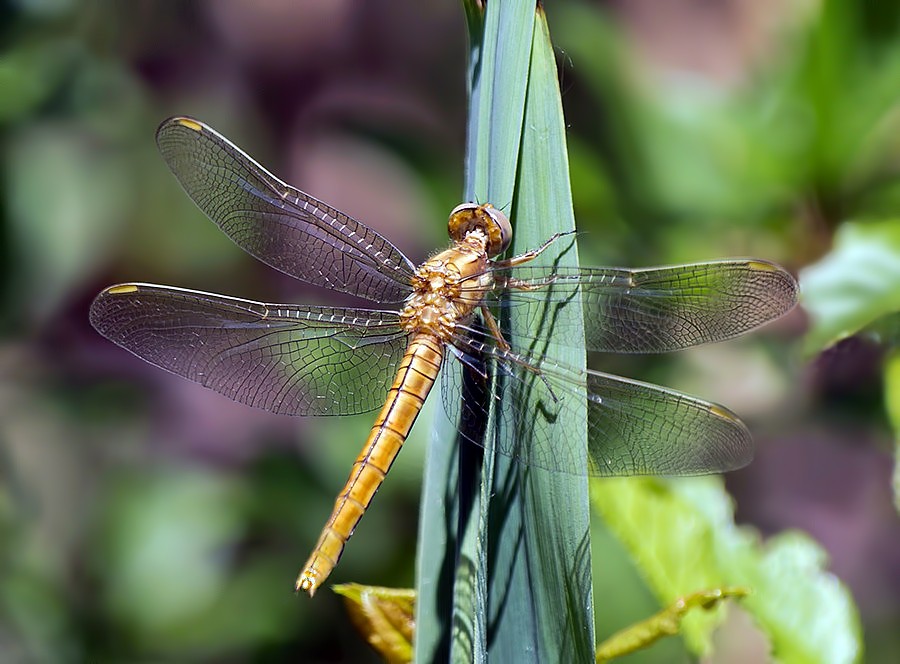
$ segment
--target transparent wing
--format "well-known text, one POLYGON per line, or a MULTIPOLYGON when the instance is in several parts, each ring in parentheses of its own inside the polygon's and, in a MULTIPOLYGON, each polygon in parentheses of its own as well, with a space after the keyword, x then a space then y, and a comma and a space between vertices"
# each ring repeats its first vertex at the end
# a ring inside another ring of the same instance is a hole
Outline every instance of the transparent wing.
MULTIPOLYGON (((725 260, 649 269, 520 267, 494 269, 496 287, 484 297, 487 305, 502 307, 515 307, 517 319, 525 327, 539 330, 554 343, 603 352, 630 353, 660 353, 732 338, 754 329, 788 312, 797 303, 798 285, 791 275, 775 264, 758 260, 725 260), (557 322, 558 309, 580 298, 584 313, 584 335, 577 329, 557 322)), ((513 348, 525 348, 530 345, 531 337, 503 331, 513 348)))
MULTIPOLYGON (((512 434, 501 437, 507 443, 498 451, 525 464, 557 472, 603 476, 653 475, 692 475, 727 471, 746 465, 752 459, 753 441, 745 425, 726 408, 654 385, 592 371, 579 371, 565 366, 544 362, 538 371, 532 358, 461 336, 454 341, 455 353, 462 361, 445 363, 443 391, 447 413, 462 405, 460 432, 485 430, 469 424, 487 421, 492 410, 500 426, 513 428, 512 434), (589 448, 586 457, 575 458, 554 432, 554 422, 578 417, 586 407, 589 448), (476 400, 461 401, 459 371, 479 371, 484 357, 498 389, 481 403, 476 400)), ((468 438, 479 446, 485 444, 475 436, 468 438)))
POLYGON ((152 364, 199 383, 237 401, 276 413, 308 415, 345 415, 369 411, 381 406, 392 382, 396 368, 407 345, 408 335, 399 328, 396 312, 263 303, 150 284, 123 284, 104 289, 91 304, 90 322, 104 336, 152 364))
POLYGON ((387 240, 361 223, 281 181, 225 138, 206 125, 190 118, 177 117, 164 121, 157 131, 157 143, 164 159, 185 190, 203 212, 243 249, 266 264, 306 282, 380 302, 401 302, 409 293, 413 267, 409 260, 387 240))

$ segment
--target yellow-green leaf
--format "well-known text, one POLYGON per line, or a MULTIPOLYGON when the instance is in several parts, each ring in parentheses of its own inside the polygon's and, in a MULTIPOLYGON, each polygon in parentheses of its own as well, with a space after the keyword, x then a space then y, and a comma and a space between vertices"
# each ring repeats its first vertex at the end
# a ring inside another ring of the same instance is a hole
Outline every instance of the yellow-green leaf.
MULTIPOLYGON (((801 533, 784 533, 765 541, 752 528, 735 525, 731 501, 719 476, 673 480, 633 478, 596 481, 591 488, 592 502, 608 526, 625 545, 635 563, 662 604, 666 604, 698 587, 743 586, 753 591, 741 604, 768 637, 775 660, 784 662, 849 664, 860 660, 862 652, 859 618, 848 590, 826 569, 827 559, 819 545, 801 533)), ((721 618, 717 610, 686 615, 680 630, 689 649, 700 656, 710 652, 710 634, 721 618)))
POLYGON ((894 502, 896 510, 900 511, 900 460, 900 422, 900 351, 894 350, 885 362, 885 372, 884 377, 886 406, 888 415, 894 432, 895 456, 893 479, 894 502))
POLYGON ((815 264, 801 271, 800 280, 804 308, 810 315, 812 325, 807 336, 806 348, 809 353, 817 352, 845 337, 853 335, 887 315, 900 311, 900 219, 879 222, 843 224, 836 234, 832 251, 815 264))
POLYGON ((345 605, 356 628, 365 638, 369 644, 391 664, 405 664, 413 660, 413 639, 415 628, 415 591, 411 589, 399 589, 353 584, 342 584, 331 587, 335 592, 344 597, 345 605))

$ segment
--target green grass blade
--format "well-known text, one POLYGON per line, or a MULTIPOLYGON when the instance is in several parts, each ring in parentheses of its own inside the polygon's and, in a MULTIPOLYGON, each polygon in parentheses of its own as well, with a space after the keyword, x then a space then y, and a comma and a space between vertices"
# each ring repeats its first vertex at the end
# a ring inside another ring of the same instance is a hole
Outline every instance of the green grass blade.
MULTIPOLYGON (((457 411, 448 419, 439 414, 433 440, 427 456, 421 508, 417 571, 417 606, 416 661, 484 661, 487 656, 487 599, 484 548, 477 540, 484 527, 484 512, 479 505, 479 493, 489 492, 489 485, 472 486, 470 455, 460 451, 454 422, 460 417, 457 411)), ((468 119, 465 200, 512 202, 519 153, 534 14, 526 3, 491 2, 483 15, 472 1, 465 2, 470 35, 469 78, 470 111, 468 119)))
MULTIPOLYGON (((528 622, 534 630, 528 652, 535 652, 534 661, 590 661, 594 645, 591 595, 588 486, 585 478, 523 469, 498 458, 498 463, 519 476, 521 491, 505 510, 521 510, 517 515, 522 521, 522 545, 513 553, 507 545, 499 550, 510 554, 509 564, 498 556, 497 572, 513 564, 516 594, 498 624, 490 652, 500 662, 521 656, 528 622)), ((512 251, 517 254, 539 245, 554 233, 574 229, 574 224, 563 119, 556 66, 545 18, 539 11, 534 34, 518 176, 512 216, 516 225, 512 251)), ((566 454, 586 454, 586 399, 579 418, 551 424, 540 417, 537 404, 528 404, 534 417, 516 431, 500 431, 501 436, 529 436, 531 446, 572 446, 566 454)), ((545 348, 548 357, 581 369, 585 364, 585 353, 560 348, 551 343, 545 348)), ((572 303, 554 314, 559 325, 581 325, 583 315, 577 303, 572 303)), ((578 266, 577 253, 574 249, 559 256, 557 251, 547 252, 535 261, 567 266, 578 266)), ((526 323, 512 315, 509 325, 527 334, 552 339, 552 328, 525 328, 526 323)), ((491 535, 506 545, 514 537, 514 521, 505 517, 503 531, 491 535)), ((497 596, 501 589, 494 586, 491 596, 497 596)))
POLYGON ((482 202, 490 201, 499 207, 508 206, 512 200, 521 140, 535 12, 525 3, 500 2, 488 6, 481 44, 474 42, 478 35, 472 35, 470 82, 470 110, 467 131, 468 138, 466 164, 465 195, 467 200, 482 202))
MULTIPOLYGON (((593 657, 593 622, 591 601, 588 490, 585 478, 556 475, 526 468, 487 452, 480 486, 466 490, 453 428, 439 421, 437 435, 428 457, 422 505, 418 570, 417 660, 422 661, 547 661, 587 661, 593 657)), ((469 11, 471 44, 469 140, 466 168, 466 199, 492 203, 510 211, 515 228, 513 254, 535 247, 555 232, 574 228, 563 119, 554 58, 544 15, 525 3, 489 2, 481 31, 469 11)), ((583 453, 587 446, 585 417, 551 426, 541 420, 505 430, 492 420, 488 425, 488 439, 509 446, 513 442, 502 437, 533 436, 523 444, 572 445, 583 453)), ((569 353, 549 345, 549 356, 577 367, 585 365, 584 352, 569 353)), ((577 265, 577 253, 569 250, 558 262, 563 265, 577 265)), ((580 324, 581 310, 569 305, 564 313, 580 324)), ((524 324, 513 318, 507 322, 515 328, 524 324)), ((559 252, 548 252, 547 261, 559 252)))

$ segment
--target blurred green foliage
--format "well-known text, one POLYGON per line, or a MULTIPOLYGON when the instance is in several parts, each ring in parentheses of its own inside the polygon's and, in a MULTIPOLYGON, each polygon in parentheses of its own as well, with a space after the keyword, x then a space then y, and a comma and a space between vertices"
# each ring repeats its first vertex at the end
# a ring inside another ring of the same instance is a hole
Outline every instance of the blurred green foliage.
MULTIPOLYGON (((312 604, 289 590, 371 421, 302 421, 259 414, 140 363, 96 336, 86 322, 90 297, 108 283, 132 278, 267 300, 321 301, 328 296, 286 281, 242 254, 191 206, 154 151, 152 130, 167 115, 190 113, 212 123, 282 177, 375 226, 415 259, 446 242, 443 220, 461 192, 465 115, 463 10, 453 3, 283 2, 114 3, 101 0, 14 1, 0 6, 0 229, 0 661, 375 661, 333 598, 322 592, 312 604)), ((870 0, 731 1, 727 12, 688 2, 548 2, 550 32, 559 54, 582 263, 646 265, 748 254, 779 261, 800 273, 811 325, 799 313, 749 340, 666 358, 603 358, 603 369, 679 387, 726 404, 745 417, 760 439, 759 462, 727 479, 743 520, 765 535, 799 527, 821 541, 834 573, 854 593, 870 663, 893 662, 899 648, 900 592, 896 580, 900 534, 890 495, 888 404, 894 413, 897 371, 884 373, 884 347, 897 344, 894 289, 900 258, 895 236, 900 199, 900 5, 870 0), (837 343, 864 328, 883 345, 837 343), (808 365, 800 350, 824 352, 808 365)), ((432 418, 425 414, 341 562, 334 580, 411 586, 421 466, 432 418)), ((658 607, 626 536, 620 542, 598 521, 593 542, 598 639, 654 613, 658 607)), ((714 645, 721 662, 734 652, 767 652, 764 638, 731 607, 714 645)), ((780 535, 763 550, 787 570, 828 565, 806 536, 780 535)), ((673 641, 620 660, 631 662, 688 661, 684 647, 673 641)), ((764 604, 802 584, 793 570, 782 588, 760 584, 752 599, 764 604)), ((814 604, 825 616, 847 599, 831 585, 814 604)), ((787 625, 801 616, 778 614, 802 593, 768 610, 775 625, 787 625)), ((757 552, 734 562, 749 568, 770 560, 757 552)), ((663 499, 689 489, 661 488, 663 499)))

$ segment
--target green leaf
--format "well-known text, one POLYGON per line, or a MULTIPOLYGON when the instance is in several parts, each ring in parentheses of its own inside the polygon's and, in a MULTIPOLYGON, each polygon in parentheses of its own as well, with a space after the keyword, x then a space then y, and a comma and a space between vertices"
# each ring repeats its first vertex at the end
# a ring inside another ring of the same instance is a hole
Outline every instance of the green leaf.
POLYGON ((894 504, 896 509, 900 512, 900 460, 900 422, 900 351, 894 350, 885 361, 885 395, 887 412, 894 432, 895 448, 895 457, 893 479, 894 504))
MULTIPOLYGON (((506 431, 492 416, 487 429, 488 442, 480 486, 471 476, 471 445, 453 444, 456 429, 441 422, 427 461, 419 541, 416 652, 418 661, 585 661, 593 656, 589 544, 589 509, 586 479, 527 469, 491 452, 493 445, 514 446, 515 426, 506 431)), ((512 254, 535 248, 554 233, 574 228, 563 120, 553 52, 543 14, 527 3, 488 3, 483 25, 478 24, 470 10, 470 107, 466 172, 466 200, 486 202, 511 210, 515 227, 512 254)), ((586 421, 576 419, 554 427, 552 437, 546 434, 549 423, 537 423, 534 429, 517 434, 535 437, 515 444, 554 445, 567 444, 586 450, 586 421)), ((554 347, 549 355, 577 367, 585 365, 584 352, 566 355, 554 347)), ((574 266, 578 259, 570 250, 559 263, 574 266)), ((567 314, 580 324, 581 314, 577 307, 566 307, 567 314)), ((523 323, 511 318, 512 327, 523 323)))
POLYGON ((806 351, 811 354, 819 351, 848 336, 855 334, 887 315, 900 310, 900 221, 890 220, 880 222, 843 224, 836 234, 832 251, 818 262, 801 271, 800 280, 804 306, 811 318, 811 327, 806 340, 806 351))
MULTIPOLYGON (((753 529, 735 526, 731 502, 718 476, 667 481, 655 479, 608 479, 592 482, 592 504, 602 515, 609 528, 623 541, 644 577, 662 603, 667 604, 698 587, 721 585, 748 587, 753 592, 741 604, 770 640, 773 656, 777 661, 796 663, 846 663, 860 661, 862 650, 859 619, 849 593, 825 568, 825 554, 817 544, 801 533, 784 533, 763 543, 753 529)), ((710 650, 710 634, 722 617, 719 611, 687 614, 681 629, 688 647, 699 656, 710 650)))
POLYGON ((111 484, 99 486, 98 505, 103 505, 86 563, 101 582, 98 587, 102 610, 112 623, 114 631, 128 641, 133 652, 143 652, 149 661, 183 661, 185 652, 201 653, 213 660, 227 658, 226 653, 243 651, 312 621, 309 607, 298 608, 296 598, 284 589, 284 569, 294 563, 292 557, 273 563, 270 556, 240 548, 247 535, 249 510, 255 494, 243 479, 230 474, 144 463, 139 471, 117 477, 111 484))
POLYGON ((404 664, 412 661, 413 653, 412 639, 415 626, 414 618, 415 592, 411 589, 400 589, 361 585, 351 583, 332 586, 334 592, 344 597, 345 605, 355 625, 373 648, 390 664, 404 664))
POLYGON ((716 74, 682 77, 660 76, 656 69, 666 70, 665 62, 649 68, 655 84, 647 85, 648 71, 636 67, 614 18, 587 3, 555 3, 556 24, 566 39, 562 44, 577 66, 579 83, 602 104, 603 118, 590 132, 599 136, 608 172, 614 181, 614 211, 625 216, 633 229, 645 228, 640 245, 642 260, 654 249, 670 260, 682 260, 678 245, 687 244, 686 254, 719 243, 742 225, 754 225, 753 242, 757 247, 768 247, 760 230, 781 237, 778 246, 792 241, 785 233, 798 213, 798 195, 821 222, 835 223, 850 210, 854 216, 872 204, 869 194, 896 180, 894 161, 898 131, 896 106, 900 96, 900 41, 892 5, 826 0, 813 5, 783 5, 781 30, 769 34, 778 57, 755 60, 742 74, 742 80, 726 82, 716 74), (729 233, 709 233, 706 229, 728 226, 729 233), (666 233, 659 230, 659 218, 666 219, 666 233))

